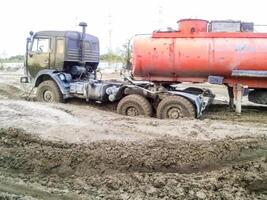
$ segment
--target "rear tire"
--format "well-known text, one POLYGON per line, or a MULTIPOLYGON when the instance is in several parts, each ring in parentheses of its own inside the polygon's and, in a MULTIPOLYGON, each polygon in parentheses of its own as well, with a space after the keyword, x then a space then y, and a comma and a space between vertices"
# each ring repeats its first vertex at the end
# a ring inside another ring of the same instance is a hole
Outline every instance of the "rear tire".
POLYGON ((37 95, 37 101, 44 102, 54 103, 59 102, 63 102, 63 96, 61 92, 55 82, 51 80, 47 80, 39 84, 38 89, 37 87, 37 92, 36 97, 37 95))
POLYGON ((162 119, 171 119, 190 118, 195 118, 196 114, 195 108, 194 107, 191 102, 183 97, 179 96, 167 96, 160 102, 157 108, 157 118, 162 119))
POLYGON ((120 114, 128 116, 138 116, 142 115, 146 117, 151 117, 152 115, 152 107, 149 101, 144 97, 140 95, 132 94, 133 95, 129 95, 120 100, 120 101, 117 107, 117 112, 120 114))

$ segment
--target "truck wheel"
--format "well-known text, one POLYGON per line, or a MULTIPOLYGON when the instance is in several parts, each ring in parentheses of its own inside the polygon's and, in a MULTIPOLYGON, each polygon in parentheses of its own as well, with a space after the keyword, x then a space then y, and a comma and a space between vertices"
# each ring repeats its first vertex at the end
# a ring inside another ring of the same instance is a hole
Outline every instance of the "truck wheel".
POLYGON ((38 89, 37 87, 37 92, 36 97, 37 95, 37 101, 44 102, 63 102, 63 96, 61 92, 55 82, 51 80, 47 80, 39 84, 38 89))
POLYGON ((117 112, 120 114, 130 116, 137 116, 142 115, 148 117, 150 117, 152 114, 152 107, 148 100, 144 97, 139 95, 133 94, 125 97, 120 101, 117 107, 117 112))
POLYGON ((191 102, 183 97, 179 96, 167 96, 169 97, 165 97, 159 104, 157 108, 157 118, 162 119, 170 119, 189 118, 194 118, 195 116, 195 109, 191 102))

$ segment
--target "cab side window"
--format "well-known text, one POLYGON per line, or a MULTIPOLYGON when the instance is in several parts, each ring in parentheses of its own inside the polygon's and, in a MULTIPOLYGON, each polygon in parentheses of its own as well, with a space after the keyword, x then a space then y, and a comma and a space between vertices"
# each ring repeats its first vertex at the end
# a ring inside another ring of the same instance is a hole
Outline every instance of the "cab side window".
POLYGON ((49 39, 39 38, 35 38, 33 42, 32 49, 33 52, 43 53, 47 53, 49 51, 50 41, 49 39))

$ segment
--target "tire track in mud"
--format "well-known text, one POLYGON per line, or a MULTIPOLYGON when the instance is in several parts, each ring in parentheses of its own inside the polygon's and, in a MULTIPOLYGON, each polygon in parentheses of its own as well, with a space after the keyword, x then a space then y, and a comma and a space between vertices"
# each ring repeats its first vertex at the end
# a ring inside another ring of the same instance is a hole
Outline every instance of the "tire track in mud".
POLYGON ((23 92, 18 88, 14 86, 2 83, 0 83, 0 99, 21 99, 21 96, 23 92))
POLYGON ((0 179, 0 199, 9 200, 17 199, 22 200, 36 200, 43 199, 56 200, 61 199, 68 200, 79 199, 78 195, 74 193, 63 194, 59 192, 57 193, 56 191, 50 192, 52 191, 47 191, 47 188, 43 188, 39 186, 33 185, 28 184, 24 185, 20 183, 13 183, 8 181, 4 181, 0 179))
POLYGON ((266 138, 251 138, 227 139, 216 141, 202 142, 204 141, 186 141, 170 137, 166 137, 159 139, 149 140, 145 142, 121 142, 109 141, 95 142, 85 145, 70 144, 45 141, 16 129, 9 129, 7 130, 1 129, 0 134, 1 139, 0 144, 1 155, 0 160, 0 167, 12 169, 27 173, 54 174, 63 175, 74 175, 78 177, 84 175, 121 173, 122 172, 140 172, 189 173, 187 174, 203 171, 211 171, 229 165, 243 161, 257 159, 267 154, 267 145, 266 138))
MULTIPOLYGON (((79 195, 74 199, 175 199, 265 199, 267 190, 267 137, 256 138, 250 137, 243 137, 234 139, 228 138, 223 140, 205 141, 186 141, 171 137, 164 137, 160 139, 148 140, 144 142, 119 142, 111 141, 93 142, 89 144, 71 144, 46 141, 17 129, 0 129, 0 173, 8 177, 19 177, 28 182, 41 184, 48 189, 57 188, 58 190, 52 198, 61 199, 71 197, 72 193, 79 195)), ((27 196, 34 197, 39 190, 30 185, 26 185, 15 191, 3 189, 2 191, 19 195, 23 194, 27 196)), ((46 194, 41 192, 41 199, 46 199, 46 194)), ((16 184, 8 182, 12 188, 16 188, 16 184)), ((0 179, 0 189, 4 182, 0 179)))

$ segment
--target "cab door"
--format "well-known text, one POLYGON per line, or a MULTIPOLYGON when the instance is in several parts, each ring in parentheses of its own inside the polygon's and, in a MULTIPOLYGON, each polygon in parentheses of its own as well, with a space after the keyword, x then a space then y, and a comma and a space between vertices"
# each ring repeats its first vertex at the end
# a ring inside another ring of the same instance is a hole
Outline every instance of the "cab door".
POLYGON ((50 68, 50 53, 51 39, 49 38, 45 38, 41 37, 43 38, 34 38, 32 45, 32 47, 28 54, 28 70, 31 76, 33 77, 41 70, 50 68))
POLYGON ((55 55, 55 68, 59 70, 63 70, 65 51, 65 41, 63 37, 57 37, 56 40, 56 46, 55 50, 56 48, 55 55))

